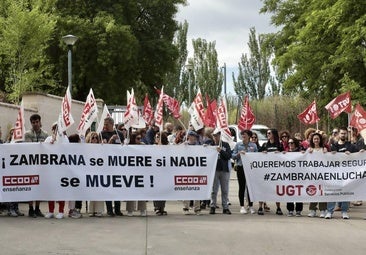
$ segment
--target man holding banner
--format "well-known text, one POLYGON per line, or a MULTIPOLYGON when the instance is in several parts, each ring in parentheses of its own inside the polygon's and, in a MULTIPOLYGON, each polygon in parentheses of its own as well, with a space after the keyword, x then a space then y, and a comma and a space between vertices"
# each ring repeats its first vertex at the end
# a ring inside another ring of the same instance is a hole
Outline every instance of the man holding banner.
MULTIPOLYGON (((334 153, 338 152, 342 152, 348 154, 353 152, 357 152, 357 150, 355 146, 350 142, 346 140, 347 134, 347 127, 343 127, 339 129, 339 138, 337 142, 332 144, 331 147, 331 151, 334 153)), ((350 218, 347 212, 349 208, 349 203, 351 202, 341 202, 341 210, 342 218, 344 219, 348 219, 350 218)), ((327 205, 327 214, 325 215, 325 219, 330 219, 332 218, 336 202, 328 202, 327 205)))

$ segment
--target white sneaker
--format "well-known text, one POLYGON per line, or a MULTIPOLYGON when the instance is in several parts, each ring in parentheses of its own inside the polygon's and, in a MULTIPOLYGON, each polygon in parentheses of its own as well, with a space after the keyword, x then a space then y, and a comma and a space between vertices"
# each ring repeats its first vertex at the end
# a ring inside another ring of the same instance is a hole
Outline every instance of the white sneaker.
POLYGON ((320 215, 319 216, 320 218, 324 218, 326 213, 325 212, 323 209, 321 212, 320 210, 320 215))
POLYGON ((56 219, 63 219, 64 217, 64 213, 59 213, 56 215, 56 219))
POLYGON ((256 212, 254 208, 253 207, 249 207, 250 212, 251 214, 255 214, 256 212))
POLYGON ((102 212, 98 212, 94 215, 97 217, 102 217, 103 215, 103 213, 102 212))
POLYGON ((50 219, 50 218, 54 218, 54 214, 50 212, 48 212, 47 214, 46 212, 45 218, 50 219))
POLYGON ((18 215, 15 210, 11 210, 13 209, 9 210, 8 215, 9 216, 14 217, 18 217, 18 215))
POLYGON ((327 212, 325 216, 325 219, 331 219, 332 217, 332 213, 328 212, 327 212))
POLYGON ((310 214, 309 212, 308 217, 315 217, 316 215, 316 211, 314 210, 310 210, 310 214))
POLYGON ((246 209, 244 208, 246 207, 241 207, 240 212, 242 214, 247 214, 248 213, 246 209))
POLYGON ((132 211, 128 211, 127 214, 128 217, 132 217, 133 216, 133 212, 132 211))
POLYGON ((141 210, 140 212, 140 216, 145 217, 147 216, 147 214, 146 210, 141 210))
POLYGON ((350 219, 350 218, 347 212, 342 212, 342 218, 345 219, 350 219))

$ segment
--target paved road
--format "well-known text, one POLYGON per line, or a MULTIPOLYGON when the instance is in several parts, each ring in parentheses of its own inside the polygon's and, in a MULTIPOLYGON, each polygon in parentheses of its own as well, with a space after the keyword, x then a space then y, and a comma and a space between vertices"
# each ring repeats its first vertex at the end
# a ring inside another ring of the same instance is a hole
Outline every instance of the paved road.
MULTIPOLYGON (((217 215, 209 215, 206 209, 201 216, 191 215, 182 215, 182 202, 172 201, 167 203, 168 216, 154 216, 152 202, 148 202, 149 217, 116 217, 90 218, 86 213, 82 219, 67 218, 62 220, 24 217, 12 218, 4 215, 0 216, 0 255, 15 254, 35 254, 39 255, 68 254, 72 255, 81 254, 127 254, 131 255, 154 254, 226 254, 266 254, 275 255, 294 254, 298 255, 303 254, 349 254, 356 255, 366 253, 366 222, 363 218, 366 214, 366 206, 352 207, 350 210, 351 220, 342 220, 339 212, 335 212, 335 218, 331 220, 316 218, 278 216, 274 214, 275 203, 270 203, 272 211, 263 216, 255 215, 240 215, 239 210, 236 179, 232 179, 230 185, 230 196, 232 215, 222 215, 220 208, 217 215)), ((27 204, 21 204, 21 210, 27 213, 27 204)), ((47 212, 46 203, 42 203, 42 211, 47 212)), ((308 213, 308 205, 305 204, 304 216, 308 213)))

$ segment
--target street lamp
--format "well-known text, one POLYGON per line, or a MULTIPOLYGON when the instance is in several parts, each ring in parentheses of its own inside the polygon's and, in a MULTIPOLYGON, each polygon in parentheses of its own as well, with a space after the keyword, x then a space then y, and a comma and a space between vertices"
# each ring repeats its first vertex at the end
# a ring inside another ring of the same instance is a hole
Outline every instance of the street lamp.
POLYGON ((222 66, 224 78, 224 95, 226 99, 226 84, 227 86, 226 81, 226 64, 225 62, 223 68, 222 66))
POLYGON ((188 71, 189 77, 188 92, 189 96, 188 94, 188 105, 187 103, 188 107, 189 107, 191 103, 191 92, 192 80, 191 73, 193 70, 193 66, 188 60, 188 62, 185 66, 188 71))
POLYGON ((68 87, 70 91, 71 94, 72 92, 72 47, 78 39, 79 38, 73 35, 65 35, 67 36, 63 36, 62 39, 67 46, 68 48, 68 87))

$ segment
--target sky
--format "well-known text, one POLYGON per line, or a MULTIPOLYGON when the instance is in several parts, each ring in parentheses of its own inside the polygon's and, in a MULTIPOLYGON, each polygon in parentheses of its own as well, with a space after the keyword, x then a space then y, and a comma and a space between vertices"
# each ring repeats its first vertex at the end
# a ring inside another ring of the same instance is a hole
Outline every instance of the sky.
POLYGON ((235 94, 233 87, 232 76, 233 71, 236 77, 238 72, 238 67, 242 54, 249 54, 248 43, 250 28, 255 27, 257 34, 275 32, 276 28, 270 24, 270 16, 266 14, 258 14, 262 4, 261 0, 188 0, 188 6, 180 6, 179 10, 176 16, 176 21, 181 22, 188 21, 188 26, 187 45, 189 53, 188 57, 193 57, 192 39, 202 38, 209 42, 216 41, 216 49, 220 66, 226 65, 227 87, 227 94, 235 94))

